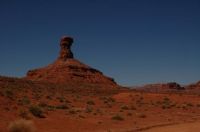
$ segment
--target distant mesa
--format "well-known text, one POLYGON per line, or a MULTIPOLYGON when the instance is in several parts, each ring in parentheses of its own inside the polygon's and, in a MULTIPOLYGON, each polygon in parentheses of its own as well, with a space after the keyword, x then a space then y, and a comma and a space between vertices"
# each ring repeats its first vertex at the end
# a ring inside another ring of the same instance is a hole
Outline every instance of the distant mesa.
POLYGON ((186 89, 179 84, 175 82, 170 82, 168 83, 153 84, 149 84, 142 87, 138 87, 142 90, 144 90, 150 92, 162 92, 177 91, 181 91, 186 89))
POLYGON ((182 90, 186 89, 179 84, 175 82, 169 82, 171 83, 163 84, 163 86, 164 88, 178 90, 182 90))
POLYGON ((88 83, 100 84, 109 85, 117 85, 115 81, 111 78, 106 76, 101 72, 87 65, 86 65, 75 59, 73 54, 71 50, 71 47, 74 41, 75 40, 71 37, 65 36, 61 38, 60 43, 60 47, 61 47, 59 56, 55 62, 45 67, 32 70, 28 71, 27 76, 24 78, 26 79, 34 81, 43 81, 55 83, 71 83, 75 82, 88 83))
POLYGON ((192 90, 200 90, 200 80, 199 82, 192 84, 188 85, 187 88, 187 89, 192 90))

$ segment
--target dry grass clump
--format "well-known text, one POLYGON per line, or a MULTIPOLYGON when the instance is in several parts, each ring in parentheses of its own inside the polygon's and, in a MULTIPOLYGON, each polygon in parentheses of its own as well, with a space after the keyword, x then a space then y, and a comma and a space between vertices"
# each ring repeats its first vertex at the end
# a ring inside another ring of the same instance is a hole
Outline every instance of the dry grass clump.
POLYGON ((8 127, 8 131, 11 132, 35 132, 36 130, 36 129, 32 121, 22 119, 18 119, 20 120, 17 120, 13 122, 10 123, 8 127))

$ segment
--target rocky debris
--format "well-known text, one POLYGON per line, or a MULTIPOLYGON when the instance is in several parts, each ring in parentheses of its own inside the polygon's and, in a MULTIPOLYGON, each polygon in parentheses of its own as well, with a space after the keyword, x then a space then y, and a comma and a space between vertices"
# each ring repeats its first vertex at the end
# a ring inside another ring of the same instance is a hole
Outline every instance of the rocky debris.
POLYGON ((115 81, 111 78, 103 75, 103 73, 87 65, 86 65, 75 59, 74 60, 73 54, 71 51, 71 47, 73 42, 73 38, 64 36, 61 40, 60 43, 61 51, 60 49, 60 54, 57 60, 53 63, 45 67, 28 71, 27 76, 24 78, 29 80, 38 81, 42 81, 56 83, 70 83, 74 82, 79 83, 90 83, 108 85, 117 85, 115 81))

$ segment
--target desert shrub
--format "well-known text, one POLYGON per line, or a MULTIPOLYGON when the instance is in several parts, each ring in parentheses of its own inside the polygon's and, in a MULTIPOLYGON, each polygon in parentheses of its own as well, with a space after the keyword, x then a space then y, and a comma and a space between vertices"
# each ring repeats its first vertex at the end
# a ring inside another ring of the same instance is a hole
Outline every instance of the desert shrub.
POLYGON ((38 106, 43 108, 48 106, 46 102, 40 102, 38 105, 38 106))
POLYGON ((61 96, 63 97, 58 97, 56 98, 60 101, 58 102, 62 102, 61 103, 65 101, 65 97, 61 96))
POLYGON ((0 92, 0 96, 4 96, 4 94, 1 90, 0 92))
POLYGON ((52 97, 49 95, 47 95, 46 98, 50 100, 52 100, 52 97))
POLYGON ((194 105, 191 103, 190 103, 185 104, 189 107, 193 107, 194 105))
POLYGON ((124 105, 120 107, 122 108, 121 109, 125 110, 129 110, 128 106, 124 105))
POLYGON ((45 117, 41 108, 42 107, 36 106, 31 106, 29 109, 29 110, 35 117, 44 118, 45 117))
POLYGON ((18 103, 21 105, 26 105, 30 104, 31 101, 30 100, 27 96, 23 97, 22 99, 18 100, 18 103))
POLYGON ((109 102, 116 102, 114 98, 110 97, 107 99, 109 102))
POLYGON ((143 103, 143 98, 140 98, 136 100, 136 104, 139 106, 141 106, 143 103))
POLYGON ((67 105, 64 104, 56 106, 56 109, 69 109, 69 107, 67 105))
POLYGON ((119 112, 124 112, 121 108, 119 112))
POLYGON ((112 104, 107 104, 108 109, 109 108, 112 108, 112 104))
POLYGON ((150 101, 150 104, 153 105, 154 105, 154 103, 151 99, 150 101))
POLYGON ((5 97, 12 99, 13 99, 14 94, 12 90, 10 89, 6 89, 4 92, 5 97))
POLYGON ((25 110, 23 109, 19 111, 19 116, 24 119, 30 119, 28 112, 25 110))
POLYGON ((79 118, 85 118, 85 116, 81 115, 79 115, 79 118))
POLYGON ((36 130, 34 124, 30 121, 22 119, 18 120, 15 121, 10 123, 8 129, 9 132, 35 132, 36 130))
POLYGON ((91 113, 93 110, 93 108, 91 107, 86 107, 85 112, 87 113, 91 113))
POLYGON ((99 121, 96 123, 101 124, 102 124, 102 121, 99 121))
POLYGON ((80 96, 78 95, 75 96, 77 97, 75 98, 80 99, 80 96))
POLYGON ((167 97, 165 97, 164 96, 163 101, 168 102, 171 100, 167 97))
POLYGON ((65 103, 69 103, 68 104, 72 103, 72 102, 66 99, 65 98, 65 103))
POLYGON ((72 114, 76 114, 76 111, 74 110, 70 110, 69 113, 72 114))
POLYGON ((90 100, 86 102, 88 103, 86 104, 91 105, 95 105, 94 101, 90 100))
POLYGON ((39 93, 34 93, 34 99, 38 100, 41 99, 42 95, 39 93))
POLYGON ((136 110, 136 107, 133 105, 131 105, 130 109, 132 110, 136 110))
POLYGON ((169 98, 168 97, 164 97, 166 98, 163 98, 162 104, 162 108, 165 109, 170 109, 172 107, 176 106, 176 104, 171 102, 169 98))
POLYGON ((137 113, 136 116, 140 118, 146 118, 146 115, 142 113, 137 113))
POLYGON ((110 97, 101 97, 100 100, 104 100, 102 101, 106 104, 110 102, 111 103, 117 102, 116 101, 114 98, 110 97))
POLYGON ((163 104, 162 107, 162 109, 170 109, 171 108, 170 105, 166 104, 163 104))
POLYGON ((22 101, 24 105, 27 105, 31 103, 29 102, 31 102, 29 98, 25 96, 25 97, 22 98, 22 101))
POLYGON ((171 104, 171 107, 176 107, 177 103, 175 102, 171 104))
POLYGON ((106 100, 103 102, 106 104, 109 102, 106 100))
POLYGON ((60 109, 64 109, 64 106, 60 105, 57 106, 49 105, 45 102, 41 102, 38 104, 38 108, 39 107, 42 109, 44 109, 48 111, 52 111, 56 109, 60 109), (61 107, 62 107, 63 108, 61 108, 61 107))
POLYGON ((186 104, 182 104, 180 107, 183 109, 187 109, 187 105, 186 104))
POLYGON ((156 101, 156 105, 160 105, 162 103, 160 101, 156 101))
POLYGON ((132 116, 132 113, 127 113, 127 116, 132 116))
POLYGON ((55 106, 49 105, 47 105, 46 108, 48 111, 54 111, 56 109, 55 106))
POLYGON ((139 100, 143 100, 144 98, 142 95, 139 99, 139 100))
POLYGON ((114 115, 111 119, 113 120, 117 120, 121 121, 125 119, 121 116, 117 114, 118 115, 114 115))
POLYGON ((99 108, 95 111, 97 112, 95 113, 102 114, 102 110, 100 110, 99 108))

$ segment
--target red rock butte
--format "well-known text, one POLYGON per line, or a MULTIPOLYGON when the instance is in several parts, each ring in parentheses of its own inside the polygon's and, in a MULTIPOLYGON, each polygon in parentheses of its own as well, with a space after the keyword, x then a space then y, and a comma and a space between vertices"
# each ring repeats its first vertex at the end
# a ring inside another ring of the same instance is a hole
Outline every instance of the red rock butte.
POLYGON ((26 77, 25 78, 29 80, 36 81, 42 81, 54 83, 72 83, 76 82, 85 83, 99 84, 108 85, 117 85, 115 81, 111 78, 106 76, 101 72, 87 65, 86 65, 75 59, 71 50, 71 47, 74 41, 72 37, 71 37, 66 36, 61 38, 60 45, 61 48, 59 56, 55 62, 45 67, 32 70, 29 70, 26 77))

